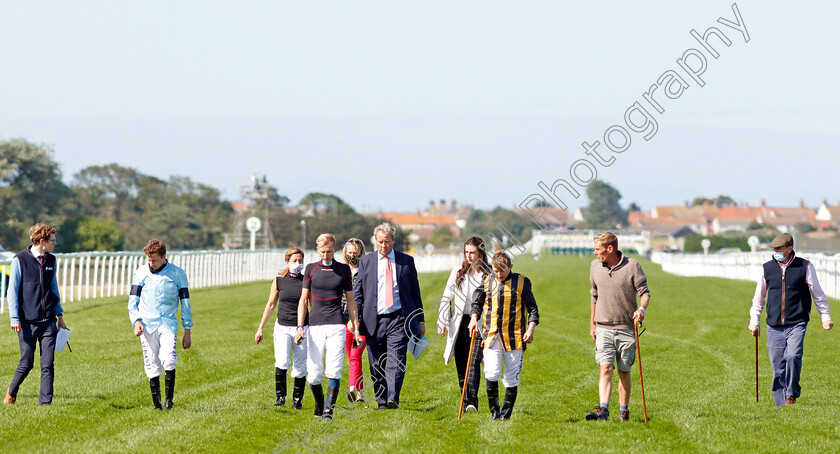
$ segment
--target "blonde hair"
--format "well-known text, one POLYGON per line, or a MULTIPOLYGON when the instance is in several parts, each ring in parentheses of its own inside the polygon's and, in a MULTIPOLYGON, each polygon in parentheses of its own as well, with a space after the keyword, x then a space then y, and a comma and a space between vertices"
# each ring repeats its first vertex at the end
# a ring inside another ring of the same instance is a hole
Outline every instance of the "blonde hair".
POLYGON ((319 248, 324 247, 329 244, 331 244, 335 247, 336 240, 334 235, 329 233, 323 233, 317 237, 316 242, 316 249, 319 248))
POLYGON ((600 234, 599 234, 594 237, 594 242, 599 244, 605 248, 611 244, 617 251, 618 247, 618 239, 613 233, 609 232, 605 232, 600 234))
POLYGON ((360 257, 366 255, 366 250, 363 242, 359 239, 355 238, 352 238, 347 241, 343 247, 342 251, 346 251, 348 246, 354 246, 356 247, 360 257))

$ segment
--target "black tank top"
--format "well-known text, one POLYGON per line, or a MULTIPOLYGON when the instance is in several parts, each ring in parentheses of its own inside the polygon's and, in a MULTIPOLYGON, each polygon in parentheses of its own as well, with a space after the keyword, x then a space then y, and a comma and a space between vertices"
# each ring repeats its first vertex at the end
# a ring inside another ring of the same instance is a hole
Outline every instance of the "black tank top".
MULTIPOLYGON (((284 277, 276 276, 276 284, 279 294, 277 312, 277 321, 280 326, 297 326, 297 312, 302 286, 302 276, 289 273, 284 277)), ((308 314, 304 322, 304 326, 308 324, 308 314)))

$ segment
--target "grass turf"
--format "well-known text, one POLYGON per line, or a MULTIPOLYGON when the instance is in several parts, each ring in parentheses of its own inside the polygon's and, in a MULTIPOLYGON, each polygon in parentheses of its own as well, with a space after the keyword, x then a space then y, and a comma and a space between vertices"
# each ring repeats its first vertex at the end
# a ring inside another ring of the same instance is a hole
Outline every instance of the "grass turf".
MULTIPOLYGON (((152 410, 139 342, 132 334, 123 297, 66 304, 66 320, 73 332, 70 352, 57 353, 54 404, 46 407, 37 405, 39 374, 38 363, 19 391, 17 404, 0 408, 0 452, 141 452, 170 451, 307 452, 463 452, 580 451, 635 452, 650 451, 711 452, 837 452, 840 448, 839 410, 835 401, 840 377, 833 332, 824 332, 813 322, 806 336, 801 398, 794 407, 774 408, 769 390, 771 375, 763 333, 759 345, 761 403, 754 400, 754 344, 746 329, 754 283, 713 278, 682 278, 663 273, 657 265, 643 262, 653 297, 641 342, 649 422, 644 425, 636 365, 629 423, 618 423, 616 410, 611 422, 586 422, 582 416, 597 402, 597 371, 589 329, 588 265, 592 257, 545 257, 538 263, 525 256, 515 261, 515 270, 531 277, 542 320, 526 353, 519 394, 512 421, 489 421, 483 379, 479 412, 457 420, 459 392, 454 364, 442 365, 443 337, 433 342, 417 361, 410 357, 399 411, 377 411, 360 403, 352 406, 341 396, 338 403, 348 411, 330 423, 315 423, 311 393, 306 391, 303 411, 274 407, 272 328, 266 328, 266 341, 257 346, 252 339, 268 294, 267 282, 192 291, 195 324, 192 349, 179 353, 174 411, 163 413, 152 410)), ((17 337, 8 329, 0 338, 0 383, 7 387, 18 360, 17 337)), ((433 313, 448 273, 422 274, 421 285, 427 311, 433 313)), ((346 361, 341 390, 346 391, 346 361)), ((611 409, 619 407, 615 390, 611 409)))

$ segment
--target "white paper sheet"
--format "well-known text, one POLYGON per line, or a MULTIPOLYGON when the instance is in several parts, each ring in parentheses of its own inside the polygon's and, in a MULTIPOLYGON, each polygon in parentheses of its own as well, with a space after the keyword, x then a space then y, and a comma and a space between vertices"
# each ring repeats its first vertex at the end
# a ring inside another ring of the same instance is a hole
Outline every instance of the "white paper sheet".
POLYGON ((67 344, 71 333, 70 331, 60 327, 57 336, 55 351, 61 352, 67 344))
POLYGON ((423 338, 415 342, 415 338, 413 337, 410 338, 408 344, 408 349, 411 353, 413 357, 414 357, 416 361, 429 343, 427 338, 424 335, 423 338))

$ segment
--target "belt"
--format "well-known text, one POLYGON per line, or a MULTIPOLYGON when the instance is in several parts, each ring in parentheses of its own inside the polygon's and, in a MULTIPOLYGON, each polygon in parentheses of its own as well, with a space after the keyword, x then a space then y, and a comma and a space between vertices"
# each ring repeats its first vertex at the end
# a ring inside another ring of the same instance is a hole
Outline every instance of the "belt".
POLYGON ((383 314, 378 314, 378 316, 386 317, 390 317, 399 315, 403 315, 402 314, 401 308, 391 312, 383 314))

